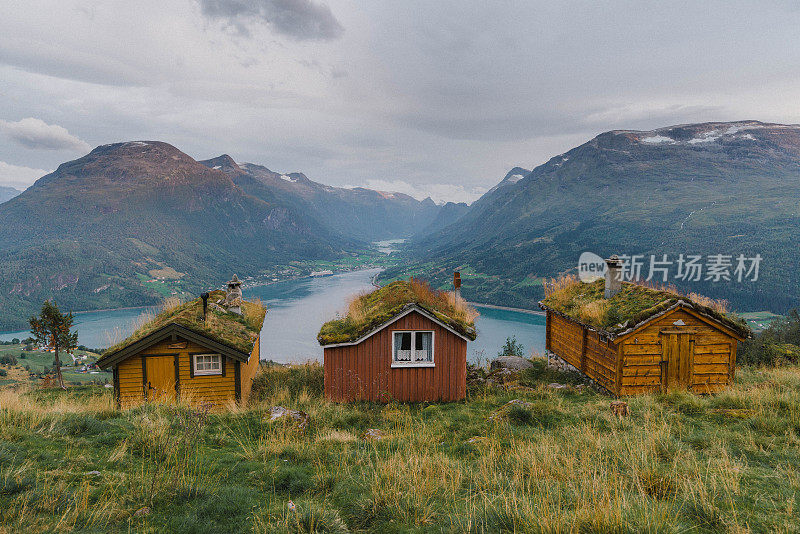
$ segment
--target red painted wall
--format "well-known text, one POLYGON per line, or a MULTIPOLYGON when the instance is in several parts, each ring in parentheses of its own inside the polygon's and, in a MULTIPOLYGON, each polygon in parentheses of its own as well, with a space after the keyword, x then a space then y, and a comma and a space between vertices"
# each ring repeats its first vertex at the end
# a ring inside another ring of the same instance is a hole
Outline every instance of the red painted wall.
POLYGON ((466 398, 466 354, 467 342, 415 311, 386 327, 357 345, 324 348, 324 371, 325 393, 328 398, 335 401, 365 400, 383 402, 394 400, 405 401, 451 401, 466 398), (391 368, 392 332, 397 330, 428 330, 434 332, 434 367, 391 368))

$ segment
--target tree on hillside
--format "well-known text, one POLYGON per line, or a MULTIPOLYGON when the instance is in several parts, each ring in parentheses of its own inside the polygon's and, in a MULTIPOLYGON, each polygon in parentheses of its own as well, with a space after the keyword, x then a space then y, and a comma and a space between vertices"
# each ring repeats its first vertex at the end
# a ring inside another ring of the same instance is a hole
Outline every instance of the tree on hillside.
POLYGON ((29 319, 33 339, 38 343, 53 348, 55 352, 54 365, 60 388, 65 389, 61 368, 60 351, 70 352, 76 348, 78 336, 77 332, 71 333, 70 331, 73 325, 73 314, 69 313, 65 315, 60 312, 56 303, 48 300, 44 302, 40 315, 29 319))

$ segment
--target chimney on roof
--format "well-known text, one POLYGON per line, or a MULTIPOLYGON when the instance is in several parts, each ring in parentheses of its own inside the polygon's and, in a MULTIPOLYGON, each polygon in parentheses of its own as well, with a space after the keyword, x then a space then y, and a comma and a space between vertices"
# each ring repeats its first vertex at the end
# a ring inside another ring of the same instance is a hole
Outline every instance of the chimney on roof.
POLYGON ((605 260, 607 267, 605 275, 605 287, 604 298, 608 299, 612 298, 621 290, 622 274, 621 270, 622 262, 617 255, 612 255, 611 257, 605 260))
POLYGON ((207 292, 201 294, 201 298, 203 303, 203 320, 205 324, 207 317, 208 301, 210 294, 207 292))
POLYGON ((456 303, 461 299, 461 281, 460 272, 455 271, 453 277, 454 295, 454 299, 456 303))
POLYGON ((241 309, 243 296, 241 288, 242 283, 239 280, 236 274, 234 274, 231 280, 227 284, 225 301, 224 302, 224 307, 230 312, 240 315, 242 315, 242 311, 241 309))

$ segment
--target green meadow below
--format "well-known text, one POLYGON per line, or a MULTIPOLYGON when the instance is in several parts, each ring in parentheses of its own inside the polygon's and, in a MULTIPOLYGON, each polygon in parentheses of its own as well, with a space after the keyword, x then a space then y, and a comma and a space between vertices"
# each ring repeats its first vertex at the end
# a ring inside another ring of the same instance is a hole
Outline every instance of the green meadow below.
POLYGON ((0 532, 736 532, 797 532, 800 484, 800 367, 739 367, 735 386, 720 395, 701 397, 686 393, 630 398, 630 416, 619 419, 610 412, 610 396, 579 386, 576 376, 555 374, 540 363, 503 386, 476 379, 486 372, 473 369, 467 401, 444 404, 334 404, 322 398, 322 373, 320 365, 261 368, 250 406, 210 415, 190 408, 148 405, 124 411, 115 409, 110 391, 98 386, 71 387, 67 391, 15 388, 0 389, 0 532), (307 412, 311 423, 302 431, 290 417, 269 421, 274 405, 307 412))
MULTIPOLYGON (((14 385, 35 384, 43 377, 49 375, 54 367, 54 353, 36 350, 25 350, 26 345, 21 343, 0 344, 0 386, 14 385)), ((83 371, 84 366, 94 364, 99 357, 98 353, 92 351, 79 349, 73 353, 77 356, 86 356, 80 363, 73 363, 71 357, 62 353, 60 356, 65 383, 72 385, 81 385, 90 384, 101 385, 112 382, 112 373, 95 369, 83 371)))

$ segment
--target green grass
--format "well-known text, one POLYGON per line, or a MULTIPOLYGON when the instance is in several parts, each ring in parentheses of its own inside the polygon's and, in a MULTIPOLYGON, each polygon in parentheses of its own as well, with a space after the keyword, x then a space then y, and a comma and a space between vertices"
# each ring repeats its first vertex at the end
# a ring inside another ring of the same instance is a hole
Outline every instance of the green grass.
POLYGON ((774 321, 782 319, 785 316, 766 311, 760 311, 756 312, 750 312, 740 313, 740 316, 747 322, 751 329, 757 332, 766 328, 774 321))
MULTIPOLYGON (((17 363, 14 370, 8 366, 2 366, 10 375, 14 373, 18 378, 10 383, 26 383, 30 381, 26 373, 22 372, 27 368, 31 372, 39 374, 46 369, 53 369, 54 354, 49 352, 31 351, 23 351, 24 344, 18 345, 6 345, 0 346, 0 356, 9 355, 16 357, 17 363)), ((112 376, 111 372, 100 371, 96 374, 77 372, 76 368, 72 366, 72 359, 65 354, 61 354, 62 372, 65 382, 74 384, 79 383, 96 382, 103 383, 111 381, 112 376)), ((76 349, 75 353, 79 355, 86 354, 90 356, 77 367, 82 367, 84 363, 94 363, 99 358, 99 354, 76 349)))
POLYGON ((423 308, 442 322, 471 339, 475 339, 474 320, 478 313, 461 301, 456 301, 451 293, 435 290, 425 283, 413 279, 395 281, 380 288, 354 298, 349 304, 347 313, 343 316, 327 322, 323 324, 318 335, 319 343, 328 344, 353 341, 399 314, 410 305, 415 304, 423 308))
POLYGON ((242 315, 230 313, 217 304, 225 299, 225 290, 209 291, 207 315, 203 315, 203 303, 200 297, 181 303, 177 300, 165 302, 161 311, 142 324, 128 337, 105 350, 103 354, 108 355, 118 351, 134 342, 167 325, 175 323, 246 353, 250 352, 260 333, 267 309, 259 302, 241 301, 242 315))
POLYGON ((609 397, 592 391, 552 390, 546 384, 560 377, 538 371, 521 376, 522 391, 472 388, 468 401, 448 404, 332 404, 320 397, 320 367, 270 368, 259 379, 257 399, 250 407, 233 412, 203 415, 190 409, 153 406, 117 411, 105 389, 88 387, 28 392, 0 391, 0 524, 9 532, 597 532, 796 532, 800 479, 800 368, 740 369, 734 389, 713 397, 678 394, 630 398, 631 416, 619 421, 609 413, 609 397), (268 410, 275 404, 307 411, 313 419, 309 431, 298 433, 290 423, 268 421, 268 410), (377 427, 389 437, 379 441, 364 440, 363 433, 377 427), (488 418, 515 397, 528 404, 504 408, 502 417, 488 418), (146 505, 152 512, 138 518, 132 514, 146 505))
POLYGON ((745 338, 751 334, 749 327, 743 319, 727 310, 725 304, 696 294, 682 295, 671 289, 658 289, 635 283, 622 282, 620 290, 610 299, 604 299, 605 281, 601 279, 590 283, 580 283, 576 277, 562 277, 551 282, 551 287, 542 303, 547 309, 562 313, 578 321, 603 330, 613 332, 623 331, 635 326, 683 301, 688 304, 696 311, 721 323, 745 338))

